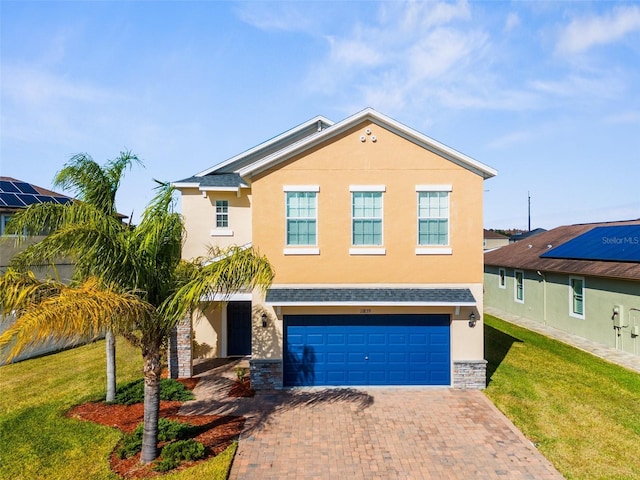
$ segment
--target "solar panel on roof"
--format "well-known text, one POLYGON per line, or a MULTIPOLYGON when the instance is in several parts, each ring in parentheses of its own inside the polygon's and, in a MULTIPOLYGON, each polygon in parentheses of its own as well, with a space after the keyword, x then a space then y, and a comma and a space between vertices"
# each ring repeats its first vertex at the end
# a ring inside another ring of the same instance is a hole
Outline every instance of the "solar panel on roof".
POLYGON ((8 181, 0 181, 0 192, 13 193, 20 193, 20 191, 12 182, 8 181))
POLYGON ((39 193, 38 191, 33 188, 33 186, 25 182, 13 182, 13 183, 22 193, 35 195, 39 193))
POLYGON ((36 195, 24 194, 16 194, 16 196, 22 200, 27 206, 29 205, 42 203, 39 200, 36 195))
POLYGON ((596 227, 565 243, 542 254, 540 258, 552 258, 582 260, 616 261, 625 262, 640 262, 640 225, 621 225, 617 226, 608 226, 596 227))
POLYGON ((26 205, 13 193, 9 193, 1 192, 0 194, 0 198, 5 202, 6 206, 11 207, 25 207, 26 205))
POLYGON ((65 197, 51 197, 51 198, 59 203, 64 205, 65 204, 71 203, 73 201, 69 198, 65 197))

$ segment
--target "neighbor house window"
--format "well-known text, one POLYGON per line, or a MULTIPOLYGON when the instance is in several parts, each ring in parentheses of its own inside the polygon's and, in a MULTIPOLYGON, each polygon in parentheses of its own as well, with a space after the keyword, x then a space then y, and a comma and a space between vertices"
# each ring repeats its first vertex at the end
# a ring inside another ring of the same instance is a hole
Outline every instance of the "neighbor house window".
POLYGON ((515 287, 514 298, 516 302, 524 303, 524 272, 518 270, 514 272, 515 282, 514 289, 515 287))
POLYGON ((499 268, 498 272, 499 288, 505 289, 506 287, 506 272, 504 268, 499 268))
POLYGON ((444 246, 449 245, 449 191, 418 191, 418 244, 422 246, 444 246))
POLYGON ((286 191, 286 244, 290 246, 304 245, 305 246, 313 246, 317 245, 317 191, 286 191))
POLYGON ((379 246, 383 245, 383 202, 382 191, 352 191, 352 246, 379 246))
POLYGON ((229 221, 229 215, 228 211, 229 207, 229 204, 227 200, 216 200, 216 228, 227 228, 229 224, 228 219, 229 221))
POLYGON ((570 277, 570 315, 576 317, 580 318, 584 318, 584 279, 576 277, 570 277))
POLYGON ((11 218, 11 215, 6 214, 2 214, 1 216, 0 214, 0 235, 4 235, 6 227, 6 226, 9 222, 11 218))

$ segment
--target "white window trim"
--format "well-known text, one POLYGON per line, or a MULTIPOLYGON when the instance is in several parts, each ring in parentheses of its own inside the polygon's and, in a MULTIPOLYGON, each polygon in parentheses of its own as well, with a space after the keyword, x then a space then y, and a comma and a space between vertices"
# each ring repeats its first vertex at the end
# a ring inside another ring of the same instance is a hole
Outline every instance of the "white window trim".
POLYGON ((215 212, 215 225, 212 231, 231 232, 231 233, 225 233, 214 235, 212 232, 212 236, 233 236, 233 231, 229 228, 230 218, 230 207, 228 199, 214 199, 213 201, 215 212), (218 215, 226 216, 227 226, 225 227, 217 227, 218 219, 218 215), (227 211, 223 213, 219 213, 217 210, 218 205, 216 204, 219 202, 226 202, 226 207, 227 211))
POLYGON ((210 234, 210 236, 216 237, 229 236, 234 236, 234 231, 230 229, 219 229, 215 228, 217 229, 211 229, 210 234))
POLYGON ((386 192, 386 185, 350 185, 349 187, 349 191, 352 192, 386 192))
POLYGON ((294 247, 287 247, 283 249, 283 255, 319 255, 320 251, 319 247, 302 247, 298 248, 294 247))
POLYGON ((420 198, 419 193, 424 192, 444 192, 451 193, 451 185, 416 185, 416 191, 418 194, 416 198, 416 211, 417 215, 416 224, 416 243, 420 246, 416 248, 416 255, 419 249, 428 249, 441 248, 449 246, 450 254, 452 253, 451 244, 451 195, 447 196, 448 204, 448 209, 449 213, 447 217, 447 235, 448 245, 420 245, 419 240, 420 235, 419 231, 421 218, 419 215, 419 204, 420 198), (419 189, 419 187, 423 187, 425 189, 419 189), (445 189, 449 187, 449 191, 445 189))
POLYGON ((502 289, 506 289, 506 282, 507 284, 506 278, 507 280, 506 273, 506 269, 504 268, 498 268, 498 287, 502 289), (501 279, 504 279, 504 283, 501 282, 501 279), (503 274, 501 278, 501 273, 503 274))
POLYGON ((317 249, 318 253, 297 253, 300 255, 315 255, 319 254, 319 227, 318 223, 319 215, 319 203, 318 199, 319 185, 286 185, 282 187, 285 193, 284 212, 285 225, 284 234, 284 243, 285 247, 282 252, 286 255, 296 255, 293 253, 286 253, 287 249, 291 251, 296 250, 301 251, 307 249, 317 249), (288 241, 287 236, 288 219, 287 214, 287 196, 286 194, 292 192, 299 192, 303 193, 307 192, 312 193, 316 193, 315 199, 316 201, 316 214, 315 218, 316 224, 316 243, 313 245, 290 245, 286 242, 288 241))
POLYGON ((513 274, 514 282, 514 300, 515 302, 524 304, 525 302, 525 280, 524 271, 522 270, 514 270, 514 276, 513 274), (517 279, 517 275, 518 273, 522 274, 522 299, 518 299, 517 296, 518 284, 517 279))
POLYGON ((284 185, 283 187, 283 191, 286 192, 313 192, 317 193, 321 190, 320 189, 319 185, 284 185))
POLYGON ((416 185, 416 192, 436 192, 441 191, 452 192, 452 184, 430 184, 428 185, 416 185))
POLYGON ((435 247, 418 247, 414 250, 416 255, 452 255, 452 247, 439 247, 433 246, 435 247))
POLYGON ((349 249, 349 255, 386 255, 386 248, 376 247, 368 247, 353 247, 349 249))
POLYGON ((585 320, 586 305, 585 296, 585 287, 586 283, 584 277, 570 276, 569 279, 569 316, 575 318, 581 319, 585 320), (582 283, 582 299, 583 313, 581 314, 575 313, 573 307, 573 292, 572 281, 574 280, 580 280, 582 283))
MULTIPOLYGON (((381 245, 354 245, 353 242, 354 229, 353 202, 353 196, 352 194, 350 207, 351 215, 351 242, 350 255, 386 255, 386 250, 383 246, 385 241, 384 234, 384 195, 381 195, 381 245), (367 253, 352 253, 352 251, 364 251, 366 250, 370 251, 367 253)), ((363 186, 363 190, 355 189, 357 190, 351 190, 354 186, 350 186, 350 193, 351 192, 372 192, 376 193, 381 192, 385 193, 385 185, 379 186, 363 186), (381 187, 383 190, 375 190, 374 187, 381 187)))

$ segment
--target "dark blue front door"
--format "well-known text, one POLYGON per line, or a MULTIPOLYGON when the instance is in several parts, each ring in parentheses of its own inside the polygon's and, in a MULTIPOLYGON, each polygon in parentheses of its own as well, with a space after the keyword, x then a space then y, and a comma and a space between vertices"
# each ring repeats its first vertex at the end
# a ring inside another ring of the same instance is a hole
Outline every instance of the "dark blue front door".
POLYGON ((334 385, 450 385, 450 319, 448 315, 305 315, 301 316, 284 316, 285 334, 284 385, 289 386, 334 385))
POLYGON ((251 302, 239 301, 237 302, 229 302, 227 306, 227 330, 228 334, 227 347, 227 356, 243 356, 251 354, 251 302))

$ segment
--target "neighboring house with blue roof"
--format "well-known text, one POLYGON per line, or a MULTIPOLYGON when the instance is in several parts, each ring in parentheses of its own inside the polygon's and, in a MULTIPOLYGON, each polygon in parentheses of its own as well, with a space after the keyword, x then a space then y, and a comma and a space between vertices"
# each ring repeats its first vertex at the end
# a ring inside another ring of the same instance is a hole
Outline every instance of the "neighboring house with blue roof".
POLYGON ((636 220, 562 226, 536 235, 485 254, 485 271, 484 302, 486 307, 543 323, 564 331, 640 356, 640 219, 636 220))
MULTIPOLYGON (((74 201, 70 197, 15 178, 0 176, 0 238, 0 274, 4 272, 9 264, 11 259, 22 247, 15 246, 15 238, 5 236, 5 228, 12 215, 32 204, 41 203, 49 203, 64 204, 74 201)), ((72 263, 61 259, 53 266, 47 264, 33 270, 39 277, 54 276, 63 281, 69 280, 72 276, 74 267, 72 263)), ((18 361, 62 349, 78 342, 76 338, 71 342, 49 342, 25 351, 13 361, 18 361)), ((0 324, 0 333, 10 326, 12 320, 8 319, 0 324)), ((37 242, 41 237, 34 237, 37 242)), ((0 357, 0 364, 4 363, 0 357)))
POLYGON ((209 357, 249 356, 253 388, 311 385, 434 385, 484 389, 486 378, 482 321, 482 215, 483 181, 497 174, 492 168, 374 110, 366 109, 336 123, 318 116, 255 147, 192 176, 173 183, 180 191, 187 238, 182 252, 185 259, 206 255, 208 245, 226 246, 252 244, 274 264, 275 280, 268 292, 242 292, 193 319, 193 337, 189 318, 176 335, 177 376, 191 375, 190 342, 194 340, 194 356, 209 357))

